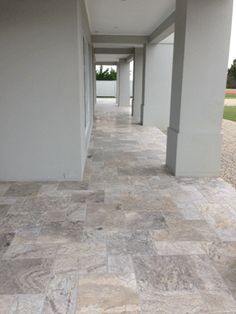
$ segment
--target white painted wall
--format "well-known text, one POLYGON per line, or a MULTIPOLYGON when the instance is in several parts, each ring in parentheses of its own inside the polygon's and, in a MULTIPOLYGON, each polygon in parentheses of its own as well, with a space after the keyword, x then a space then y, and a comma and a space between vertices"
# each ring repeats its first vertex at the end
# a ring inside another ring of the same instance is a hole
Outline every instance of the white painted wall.
POLYGON ((119 65, 119 106, 130 106, 130 92, 131 94, 130 85, 130 64, 125 61, 126 60, 120 60, 119 65))
POLYGON ((81 38, 84 34, 89 37, 88 31, 83 19, 84 14, 80 6, 80 1, 72 0, 53 0, 41 1, 33 0, 15 1, 1 0, 0 5, 0 145, 1 149, 0 160, 0 180, 43 180, 80 179, 82 175, 84 162, 86 154, 86 148, 89 136, 85 137, 83 98, 83 59, 81 38))
MULTIPOLYGON (((112 97, 116 97, 117 95, 117 81, 96 81, 96 85, 97 97, 101 96, 112 97)), ((134 95, 133 94, 133 81, 130 81, 130 96, 134 95)))
POLYGON ((144 106, 143 119, 143 125, 148 126, 156 126, 162 130, 166 130, 169 125, 170 108, 171 98, 172 67, 173 61, 173 44, 159 44, 157 45, 147 45, 146 50, 145 78, 144 106))
POLYGON ((96 84, 97 96, 107 96, 116 97, 116 81, 97 81, 96 84))
POLYGON ((142 122, 141 121, 141 108, 143 100, 143 81, 144 61, 144 48, 135 48, 134 65, 134 94, 133 113, 134 121, 138 123, 142 122))

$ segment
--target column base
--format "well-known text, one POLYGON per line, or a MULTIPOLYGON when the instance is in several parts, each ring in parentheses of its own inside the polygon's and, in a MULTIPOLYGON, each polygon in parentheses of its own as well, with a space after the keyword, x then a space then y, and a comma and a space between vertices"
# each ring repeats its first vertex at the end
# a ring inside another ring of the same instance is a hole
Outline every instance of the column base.
POLYGON ((180 133, 175 130, 171 128, 168 128, 167 149, 166 165, 169 171, 176 176, 207 177, 212 177, 219 176, 220 172, 221 150, 222 138, 222 134, 202 133, 180 133))

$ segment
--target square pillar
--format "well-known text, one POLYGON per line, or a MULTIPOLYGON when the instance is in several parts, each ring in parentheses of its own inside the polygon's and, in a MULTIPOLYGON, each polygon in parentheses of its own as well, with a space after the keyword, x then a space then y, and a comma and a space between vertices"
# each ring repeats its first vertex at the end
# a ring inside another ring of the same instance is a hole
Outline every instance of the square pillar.
POLYGON ((221 127, 223 112, 229 49, 233 4, 233 0, 176 0, 176 13, 175 36, 172 92, 171 103, 170 126, 168 130, 167 151, 167 155, 166 164, 170 171, 177 176, 217 176, 220 170, 221 140, 222 142, 221 127))
POLYGON ((119 101, 120 87, 120 66, 118 62, 117 65, 117 71, 116 86, 116 104, 119 105, 119 101))
POLYGON ((167 130, 169 123, 171 96, 172 69, 173 59, 173 43, 159 43, 161 44, 146 45, 145 70, 145 87, 144 96, 143 119, 142 124, 146 126, 155 126, 163 130, 167 130))
POLYGON ((119 63, 119 100, 118 105, 121 106, 130 106, 130 64, 125 60, 120 60, 119 63))
POLYGON ((144 62, 144 48, 135 48, 134 61, 134 83, 133 98, 134 96, 133 103, 133 117, 135 122, 140 123, 141 123, 141 109, 143 101, 143 82, 144 62))

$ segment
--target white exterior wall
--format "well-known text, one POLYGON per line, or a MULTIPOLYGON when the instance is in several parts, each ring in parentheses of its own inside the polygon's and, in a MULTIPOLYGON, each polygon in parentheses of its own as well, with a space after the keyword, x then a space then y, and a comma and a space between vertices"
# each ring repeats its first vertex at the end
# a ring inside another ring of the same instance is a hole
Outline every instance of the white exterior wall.
POLYGON ((124 60, 120 60, 119 65, 119 106, 130 106, 130 92, 131 94, 130 85, 130 63, 129 63, 124 60))
POLYGON ((156 45, 146 45, 145 82, 144 103, 143 112, 143 125, 148 126, 156 126, 162 130, 166 130, 169 125, 170 112, 171 94, 172 71, 173 57, 173 44, 158 44, 156 45))
MULTIPOLYGON (((112 97, 116 97, 117 95, 117 81, 96 81, 96 85, 97 97, 101 96, 112 97)), ((130 96, 134 95, 133 94, 133 81, 130 81, 130 96)))
POLYGON ((116 97, 116 81, 98 81, 96 82, 97 96, 107 96, 116 97))
POLYGON ((134 120, 138 123, 142 122, 141 121, 141 108, 143 100, 143 86, 144 56, 144 48, 135 48, 134 63, 134 88, 133 95, 134 93, 133 110, 133 114, 134 120))
POLYGON ((42 180, 81 179, 89 134, 85 138, 84 118, 83 85, 80 80, 83 76, 83 59, 81 55, 82 47, 81 37, 86 31, 81 18, 77 19, 77 14, 84 15, 77 0, 39 1, 35 0, 13 1, 2 0, 0 4, 0 138, 1 153, 0 158, 0 180, 42 180))

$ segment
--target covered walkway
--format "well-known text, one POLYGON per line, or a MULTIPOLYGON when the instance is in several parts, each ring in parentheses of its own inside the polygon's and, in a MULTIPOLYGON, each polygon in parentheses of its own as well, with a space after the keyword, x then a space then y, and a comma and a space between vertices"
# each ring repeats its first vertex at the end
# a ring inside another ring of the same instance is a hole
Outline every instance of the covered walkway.
POLYGON ((99 104, 97 108, 97 113, 83 182, 19 183, 1 183, 0 188, 1 241, 0 245, 0 313, 32 313, 36 314, 57 313, 65 314, 140 313, 145 314, 182 313, 236 313, 236 226, 236 190, 221 179, 208 179, 176 178, 167 173, 165 167, 166 136, 156 128, 143 127, 133 123, 128 111, 131 109, 99 104))

